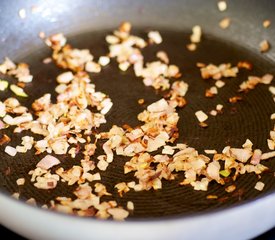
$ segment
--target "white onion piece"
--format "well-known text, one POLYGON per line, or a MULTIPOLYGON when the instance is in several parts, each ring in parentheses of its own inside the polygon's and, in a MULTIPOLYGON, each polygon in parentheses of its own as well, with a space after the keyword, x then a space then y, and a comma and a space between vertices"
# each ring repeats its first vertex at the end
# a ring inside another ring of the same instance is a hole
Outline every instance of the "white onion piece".
POLYGON ((249 149, 233 148, 231 148, 230 151, 231 155, 237 159, 238 160, 244 163, 248 161, 248 160, 252 155, 252 151, 249 149))
POLYGON ((60 164, 60 161, 56 158, 51 155, 47 155, 39 161, 36 166, 37 167, 39 167, 43 169, 47 170, 56 165, 60 164))
POLYGON ((6 146, 5 148, 5 152, 9 155, 11 156, 15 156, 17 153, 17 152, 16 148, 10 146, 6 146))

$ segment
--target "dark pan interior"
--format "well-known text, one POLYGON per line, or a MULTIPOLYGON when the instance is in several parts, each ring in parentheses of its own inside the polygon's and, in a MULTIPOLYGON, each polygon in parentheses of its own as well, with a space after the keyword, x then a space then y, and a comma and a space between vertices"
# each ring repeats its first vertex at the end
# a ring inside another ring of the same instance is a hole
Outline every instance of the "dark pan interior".
MULTIPOLYGON (((261 76, 267 72, 275 74, 273 63, 265 60, 257 54, 230 42, 207 35, 205 35, 196 52, 189 52, 185 46, 189 40, 189 34, 182 31, 159 29, 163 37, 163 44, 149 47, 144 50, 146 60, 151 61, 155 59, 155 55, 158 50, 164 50, 168 53, 171 62, 179 66, 183 75, 182 79, 188 83, 190 87, 186 97, 188 104, 185 108, 179 111, 180 117, 179 125, 180 135, 179 141, 194 147, 203 153, 203 149, 216 149, 220 151, 227 145, 240 147, 248 137, 253 142, 255 147, 268 152, 266 141, 273 126, 269 116, 275 111, 275 107, 271 94, 267 91, 268 86, 260 86, 248 93, 243 95, 243 101, 235 104, 228 103, 228 98, 236 95, 240 83, 247 79, 248 75, 261 76), (253 63, 254 67, 253 71, 241 70, 237 78, 227 79, 225 87, 220 90, 218 95, 212 99, 205 99, 204 94, 205 89, 213 85, 212 80, 206 81, 201 79, 199 70, 196 66, 197 62, 212 63, 216 64, 229 62, 235 65, 242 60, 247 60, 253 63), (209 128, 204 129, 199 126, 193 112, 200 110, 208 111, 215 108, 217 104, 224 104, 224 114, 209 118, 209 128)), ((177 180, 170 182, 164 181, 162 190, 157 191, 129 192, 120 198, 113 187, 116 183, 133 179, 133 174, 123 175, 123 164, 130 158, 116 157, 114 161, 102 175, 103 182, 119 204, 126 206, 126 202, 130 200, 135 203, 135 210, 131 218, 159 217, 205 212, 210 210, 224 208, 245 201, 249 200, 275 190, 274 172, 275 168, 275 162, 273 158, 264 164, 270 167, 270 172, 263 174, 262 180, 266 185, 264 191, 260 192, 253 188, 258 179, 254 174, 242 176, 236 181, 237 189, 234 193, 226 193, 223 187, 211 182, 208 192, 196 191, 190 186, 179 186, 179 182, 182 177, 180 173, 177 180), (206 195, 213 194, 219 196, 218 200, 206 200, 206 195)), ((98 130, 108 130, 114 123, 120 126, 126 123, 132 126, 140 124, 136 117, 147 105, 159 99, 162 94, 149 87, 145 87, 140 79, 135 77, 132 68, 125 73, 118 70, 116 63, 113 59, 111 65, 105 67, 101 73, 91 76, 96 85, 96 89, 108 94, 114 103, 113 108, 107 116, 107 123, 98 130), (139 98, 144 98, 146 103, 143 107, 136 103, 139 98)), ((4 153, 4 148, 2 145, 0 155, 1 189, 10 193, 19 192, 23 200, 34 197, 40 205, 48 202, 57 196, 70 196, 75 186, 69 187, 65 184, 59 183, 57 188, 49 191, 36 189, 30 182, 30 176, 26 173, 34 168, 41 156, 35 156, 33 150, 25 154, 17 154, 15 158, 11 157, 4 153), (15 182, 18 177, 24 177, 28 180, 23 187, 18 187, 15 182)), ((35 80, 26 87, 26 92, 30 93, 30 97, 22 100, 23 105, 30 106, 33 100, 48 92, 54 92, 55 78, 61 71, 53 63, 46 65, 41 61, 50 55, 50 50, 45 46, 16 61, 23 60, 29 64, 35 80)), ((96 58, 107 52, 107 46, 104 40, 105 35, 112 30, 106 30, 69 36, 69 42, 74 46, 80 48, 89 48, 96 58)), ((68 156, 61 156, 62 166, 68 168, 79 163, 80 158, 72 159, 68 156)), ((25 133, 13 135, 12 140, 12 146, 19 144, 25 133)), ((136 34, 145 37, 146 32, 153 28, 137 29, 136 34)), ((5 99, 9 94, 1 94, 1 100, 5 99)), ((6 131, 10 137, 10 132, 6 131)))

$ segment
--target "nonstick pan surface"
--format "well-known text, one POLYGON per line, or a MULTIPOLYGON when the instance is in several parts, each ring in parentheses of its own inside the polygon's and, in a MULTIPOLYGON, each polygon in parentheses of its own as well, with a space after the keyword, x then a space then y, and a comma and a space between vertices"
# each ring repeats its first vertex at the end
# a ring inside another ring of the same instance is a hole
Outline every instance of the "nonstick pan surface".
MULTIPOLYGON (((52 0, 47 3, 30 1, 24 5, 18 1, 2 2, 1 17, 2 30, 1 57, 8 56, 17 62, 23 61, 29 64, 35 80, 25 88, 31 97, 22 100, 23 104, 29 107, 33 100, 48 92, 54 93, 55 77, 62 71, 53 64, 43 65, 42 60, 50 55, 50 51, 37 36, 39 31, 44 31, 48 34, 60 32, 64 32, 68 38, 69 43, 78 48, 88 48, 96 58, 109 51, 103 38, 124 20, 132 21, 135 34, 144 37, 149 30, 159 30, 163 37, 163 44, 156 46, 152 46, 144 51, 145 58, 150 61, 154 59, 155 53, 159 50, 164 50, 168 53, 171 63, 178 65, 183 75, 182 79, 188 83, 190 87, 186 97, 188 104, 184 109, 179 110, 180 120, 178 125, 180 136, 178 142, 183 142, 195 148, 202 153, 204 149, 216 149, 220 152, 226 145, 240 147, 248 137, 254 143, 254 147, 268 152, 266 141, 273 126, 270 116, 275 110, 274 102, 267 86, 258 86, 255 90, 243 95, 243 101, 235 104, 228 103, 228 98, 236 95, 240 83, 247 79, 248 75, 262 76, 266 73, 275 74, 274 61, 275 52, 272 48, 269 54, 261 55, 258 50, 260 40, 267 39, 274 44, 274 28, 263 29, 262 21, 266 19, 274 20, 275 4, 269 1, 230 1, 226 14, 217 10, 216 1, 110 1, 102 2, 80 1, 76 2, 60 1, 55 5, 52 0), (210 83, 202 80, 196 63, 201 62, 218 64, 229 62, 235 65, 244 59, 253 63, 254 67, 252 71, 241 70, 237 78, 226 81, 226 85, 214 99, 205 99, 204 92, 210 83), (224 113, 208 121, 209 127, 205 129, 198 126, 194 111, 212 109, 218 104, 224 104, 224 113), (186 49, 192 27, 195 23, 201 25, 203 30, 203 38, 196 52, 191 52, 186 49), (43 6, 44 11, 49 8, 48 13, 29 14, 23 22, 17 15, 20 8, 31 9, 32 5, 43 6), (218 26, 218 21, 225 16, 232 18, 232 26, 227 30, 221 30, 218 26)), ((233 193, 226 193, 223 187, 211 182, 208 192, 195 191, 189 186, 179 186, 180 174, 177 180, 170 182, 163 182, 163 189, 156 191, 129 192, 121 199, 112 186, 119 182, 132 180, 133 175, 123 173, 123 166, 127 158, 117 157, 107 170, 101 173, 103 181, 118 203, 124 207, 129 199, 135 203, 135 211, 128 219, 156 219, 166 217, 180 217, 205 213, 228 208, 254 200, 266 195, 274 194, 275 186, 274 172, 275 162, 273 158, 264 163, 271 170, 261 176, 266 188, 261 192, 255 190, 254 186, 258 179, 253 173, 239 177, 236 182, 237 190, 233 193), (207 200, 206 195, 217 195, 219 199, 207 200)), ((141 80, 135 77, 131 69, 124 73, 118 71, 114 60, 98 75, 91 75, 97 90, 107 93, 114 102, 114 106, 107 116, 107 123, 98 130, 108 130, 114 124, 121 126, 126 123, 133 126, 140 125, 136 117, 146 106, 160 98, 162 94, 144 86, 141 80), (141 106, 136 103, 139 98, 145 98, 145 105, 141 106)), ((31 151, 13 158, 4 153, 3 145, 0 154, 0 177, 1 191, 7 195, 18 191, 23 201, 33 196, 39 205, 47 203, 57 196, 70 196, 73 188, 61 183, 53 191, 37 190, 30 182, 29 170, 33 169, 40 158, 31 151), (18 187, 15 182, 20 177, 26 177, 26 184, 22 187, 18 187)), ((67 156, 61 156, 62 167, 69 168, 81 159, 72 160, 67 156)), ((13 145, 19 144, 23 134, 13 135, 13 145)), ((1 101, 10 95, 1 93, 1 101)), ((11 134, 9 130, 0 133, 11 134)))
MULTIPOLYGON (((241 82, 245 81, 249 73, 260 77, 272 68, 272 64, 263 60, 256 55, 238 46, 222 40, 206 35, 195 54, 184 48, 188 40, 188 35, 182 32, 159 29, 163 37, 164 43, 159 46, 152 46, 144 51, 147 60, 151 61, 158 50, 165 50, 170 57, 170 61, 180 67, 183 74, 183 78, 190 86, 186 99, 188 103, 186 107, 179 111, 180 119, 179 123, 180 137, 178 142, 183 142, 195 148, 202 153, 204 149, 216 149, 221 152, 225 145, 240 147, 248 137, 256 147, 268 151, 266 143, 272 124, 269 117, 275 110, 273 100, 267 89, 267 86, 260 86, 243 96, 243 102, 232 104, 228 102, 229 97, 235 96, 241 82), (235 65, 242 60, 250 60, 255 66, 253 71, 242 70, 237 79, 230 79, 226 81, 226 85, 214 99, 205 99, 204 90, 209 87, 210 83, 201 79, 199 69, 195 66, 197 62, 210 62, 217 64, 224 62, 229 62, 235 65), (214 109, 217 104, 224 105, 224 113, 216 117, 209 118, 209 128, 202 128, 198 125, 194 112, 202 110, 214 109)), ((180 186, 179 181, 184 177, 179 174, 177 181, 164 181, 163 189, 156 191, 145 191, 139 192, 131 191, 120 198, 113 186, 121 181, 128 182, 135 178, 132 174, 124 174, 123 167, 128 158, 116 157, 114 161, 106 171, 101 172, 102 178, 109 192, 113 194, 118 202, 125 206, 127 201, 135 201, 135 211, 131 218, 158 217, 196 213, 230 206, 243 201, 249 200, 274 190, 275 186, 274 177, 275 162, 271 160, 265 162, 270 169, 261 180, 266 183, 265 189, 262 193, 253 188, 258 180, 256 174, 248 174, 240 177, 236 182, 237 190, 233 193, 226 193, 223 187, 215 183, 211 183, 208 191, 194 191, 191 186, 180 186), (217 195, 219 199, 209 200, 205 199, 207 195, 217 195)), ((138 99, 144 98, 147 105, 158 100, 162 94, 156 92, 151 88, 144 86, 141 80, 135 77, 132 70, 123 73, 117 69, 115 61, 101 72, 103 73, 91 75, 97 89, 108 94, 113 101, 114 106, 107 116, 107 123, 98 129, 99 132, 110 129, 114 123, 119 126, 126 124, 136 126, 140 125, 136 117, 146 106, 141 106, 137 104, 138 99)), ((2 146, 1 157, 1 172, 5 173, 1 182, 3 188, 11 193, 19 191, 22 198, 26 200, 33 197, 42 205, 59 196, 70 196, 75 187, 68 187, 66 183, 60 183, 55 190, 40 190, 34 187, 30 180, 29 170, 34 169, 41 156, 35 156, 35 150, 29 151, 25 154, 18 154, 16 158, 8 156, 4 151, 4 146, 2 146), (22 177, 26 179, 26 184, 22 187, 16 186, 16 180, 22 177)), ((22 99, 22 103, 29 107, 33 101, 48 92, 54 92, 55 85, 55 78, 62 70, 58 69, 54 63, 46 65, 41 62, 44 57, 49 55, 49 51, 46 47, 38 50, 23 59, 31 66, 31 71, 34 75, 34 81, 26 87, 26 91, 31 93, 29 99, 22 99)), ((108 50, 103 38, 109 31, 96 32, 69 37, 69 42, 80 48, 88 47, 95 56, 101 56, 108 50)), ((68 156, 58 156, 62 161, 62 166, 66 169, 78 164, 81 158, 72 159, 68 156)), ((13 134, 8 130, 2 132, 13 137, 12 144, 19 145, 21 138, 27 133, 13 134)), ((140 30, 138 35, 144 35, 145 30, 140 30)), ((1 95, 2 99, 6 98, 9 93, 1 95)), ((229 182, 226 186, 233 183, 229 182)), ((96 154, 104 154, 100 152, 96 154)))

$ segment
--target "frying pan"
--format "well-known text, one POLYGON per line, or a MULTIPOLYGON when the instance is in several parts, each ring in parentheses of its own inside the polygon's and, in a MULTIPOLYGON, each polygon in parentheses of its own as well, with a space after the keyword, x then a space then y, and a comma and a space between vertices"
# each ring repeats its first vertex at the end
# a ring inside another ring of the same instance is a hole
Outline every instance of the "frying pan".
MULTIPOLYGON (((275 45, 275 29, 273 25, 267 29, 262 28, 263 20, 268 19, 275 23, 275 3, 271 0, 258 1, 256 0, 228 1, 228 11, 220 13, 214 0, 161 0, 133 1, 129 0, 87 1, 50 0, 46 1, 0 1, 0 25, 1 47, 0 58, 8 56, 17 62, 23 61, 29 64, 35 80, 25 88, 31 97, 21 102, 26 106, 46 92, 53 92, 56 76, 62 71, 53 64, 43 65, 41 60, 50 55, 50 51, 37 36, 41 30, 48 35, 62 31, 68 38, 69 43, 78 48, 89 48, 97 58, 107 52, 107 46, 103 38, 125 20, 130 21, 133 25, 135 35, 144 36, 150 30, 159 30, 165 41, 159 46, 152 46, 145 54, 145 59, 152 60, 156 51, 162 49, 168 52, 171 62, 179 66, 183 74, 182 79, 191 85, 187 95, 188 105, 179 111, 180 119, 179 123, 180 135, 179 142, 184 142, 202 152, 205 148, 221 150, 226 145, 240 147, 248 137, 257 148, 267 151, 266 140, 273 125, 269 118, 275 109, 275 105, 266 86, 260 86, 245 96, 243 102, 233 105, 226 100, 237 92, 238 86, 249 75, 275 74, 275 51, 272 49, 264 55, 259 53, 258 46, 263 39, 268 39, 271 45, 275 45), (216 64, 229 62, 235 65, 242 60, 253 62, 255 68, 250 72, 242 71, 236 81, 228 81, 225 89, 213 100, 206 101, 202 93, 210 84, 200 79, 199 71, 195 66, 197 62, 212 63, 216 64), (227 111, 218 118, 209 119, 209 128, 203 129, 196 124, 194 111, 213 108, 217 103, 222 103, 227 111), (193 25, 200 25, 203 30, 203 38, 196 52, 189 52, 185 46, 189 41, 189 36, 193 25), (228 30, 219 29, 218 22, 225 17, 229 17, 233 20, 228 30), (18 11, 23 8, 27 10, 27 17, 23 20, 18 17, 18 11), (31 6, 37 6, 39 11, 31 13, 31 6)), ((71 190, 65 184, 52 191, 43 191, 35 189, 29 181, 28 171, 34 168, 39 158, 32 151, 14 158, 7 156, 1 146, 0 179, 1 183, 0 206, 0 220, 3 225, 26 237, 36 239, 77 239, 169 239, 246 239, 257 235, 275 226, 275 159, 271 159, 265 163, 271 170, 260 179, 266 184, 262 193, 253 188, 258 179, 255 175, 243 175, 236 181, 237 189, 234 193, 228 194, 218 185, 211 183, 208 192, 195 191, 190 187, 179 186, 178 181, 164 182, 163 189, 158 191, 130 192, 121 199, 113 189, 114 184, 132 179, 131 175, 124 176, 123 169, 125 159, 115 160, 102 175, 105 184, 119 204, 125 206, 128 199, 135 203, 134 213, 124 222, 105 221, 64 215, 33 207, 9 197, 13 192, 19 192, 23 201, 33 196, 42 205, 57 196, 69 196, 71 190), (19 188, 15 182, 20 176, 27 179, 25 186, 19 188), (206 200, 208 194, 219 195, 219 200, 206 200)), ((126 123, 136 127, 139 123, 135 116, 144 109, 136 103, 141 96, 149 104, 159 99, 161 94, 143 86, 142 82, 135 78, 131 69, 125 73, 117 71, 115 61, 98 76, 91 75, 98 89, 108 94, 114 103, 114 107, 107 116, 108 123, 100 128, 107 131, 113 124, 122 125, 126 123)), ((19 143, 21 134, 13 137, 14 146, 19 143)), ((70 161, 64 161, 64 168, 69 167, 74 164, 70 161)), ((1 100, 7 98, 9 93, 1 93, 1 100)))

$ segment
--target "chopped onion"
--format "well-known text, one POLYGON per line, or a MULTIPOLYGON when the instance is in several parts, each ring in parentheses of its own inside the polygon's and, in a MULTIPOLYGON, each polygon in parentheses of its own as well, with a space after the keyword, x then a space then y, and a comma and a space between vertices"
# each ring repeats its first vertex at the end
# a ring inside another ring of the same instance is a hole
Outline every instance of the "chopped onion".
POLYGON ((218 152, 215 150, 209 150, 207 149, 203 151, 207 154, 216 154, 218 152))
POLYGON ((74 76, 72 72, 70 71, 66 72, 65 72, 57 76, 57 82, 60 83, 64 83, 66 84, 73 80, 74 76))
POLYGON ((162 38, 159 32, 157 31, 150 31, 148 34, 149 39, 154 43, 159 44, 162 42, 162 38))
POLYGON ((5 126, 4 122, 0 120, 0 130, 5 128, 5 126))
POLYGON ((20 186, 25 184, 25 178, 20 178, 16 180, 17 185, 20 186))
POLYGON ((224 11, 227 9, 227 5, 226 1, 218 1, 217 5, 219 10, 219 11, 223 12, 224 11))
POLYGON ((231 155, 241 162, 245 163, 245 162, 249 161, 248 160, 252 155, 252 151, 249 149, 234 148, 230 148, 231 155))
POLYGON ((166 100, 162 98, 162 99, 154 103, 153 103, 147 107, 147 110, 150 112, 160 112, 164 111, 168 108, 168 104, 166 100))
POLYGON ((102 66, 105 66, 109 64, 110 62, 110 58, 106 56, 101 56, 99 59, 98 63, 102 66))
POLYGON ((202 31, 200 26, 198 25, 197 25, 193 27, 192 30, 192 34, 190 38, 191 42, 194 43, 199 43, 201 40, 202 31))
POLYGON ((254 188, 259 191, 262 191, 264 188, 265 184, 263 182, 259 181, 258 181, 255 186, 254 188))
POLYGON ((47 170, 56 165, 60 164, 60 161, 56 158, 51 155, 47 155, 39 161, 36 166, 37 167, 47 170))
POLYGON ((17 153, 17 152, 16 148, 10 146, 6 146, 5 148, 5 152, 9 155, 11 156, 15 156, 17 153))
POLYGON ((8 81, 2 80, 0 80, 0 91, 5 91, 3 90, 7 89, 8 85, 8 81))
POLYGON ((251 164, 255 165, 259 164, 262 156, 262 151, 258 149, 256 149, 253 154, 250 163, 251 161, 251 164))
POLYGON ((107 210, 108 213, 112 215, 112 217, 116 220, 124 220, 129 214, 129 212, 123 209, 119 208, 111 208, 107 210))
POLYGON ((197 118, 199 121, 199 122, 203 122, 207 120, 208 118, 208 117, 204 112, 200 110, 200 111, 195 112, 195 114, 197 118))
POLYGON ((271 151, 273 152, 270 152, 262 154, 261 159, 262 160, 264 160, 275 157, 275 151, 271 151))
POLYGON ((128 201, 127 204, 127 209, 132 211, 133 209, 134 211, 134 203, 132 201, 128 201))
POLYGON ((220 177, 219 175, 220 165, 218 161, 212 161, 214 162, 210 162, 208 165, 207 170, 207 174, 208 174, 210 178, 215 179, 217 181, 219 181, 220 177))

